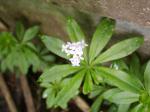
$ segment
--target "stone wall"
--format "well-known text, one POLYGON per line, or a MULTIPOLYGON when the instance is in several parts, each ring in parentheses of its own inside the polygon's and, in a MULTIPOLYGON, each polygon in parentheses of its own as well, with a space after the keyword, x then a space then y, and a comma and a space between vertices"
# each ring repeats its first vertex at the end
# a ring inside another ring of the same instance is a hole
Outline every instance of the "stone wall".
POLYGON ((99 21, 101 16, 105 16, 110 17, 116 19, 117 22, 116 33, 113 38, 113 40, 119 40, 123 38, 121 37, 126 37, 131 34, 134 35, 143 35, 145 39, 145 43, 144 44, 140 49, 139 51, 142 56, 142 57, 146 58, 150 56, 150 0, 0 0, 0 30, 5 29, 5 27, 7 27, 11 30, 15 27, 15 23, 18 19, 22 18, 28 21, 27 23, 30 24, 38 24, 41 26, 41 30, 45 33, 50 35, 57 36, 65 40, 67 40, 67 36, 65 28, 65 18, 69 15, 73 16, 78 22, 82 27, 82 28, 86 33, 87 37, 90 38, 95 28, 95 27, 99 21))

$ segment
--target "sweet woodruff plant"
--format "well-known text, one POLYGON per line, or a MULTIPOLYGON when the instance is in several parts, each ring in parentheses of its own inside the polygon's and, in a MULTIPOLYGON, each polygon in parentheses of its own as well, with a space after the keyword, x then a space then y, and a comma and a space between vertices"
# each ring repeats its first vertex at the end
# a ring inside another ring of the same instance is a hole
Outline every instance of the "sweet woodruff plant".
POLYGON ((129 74, 123 71, 114 69, 103 65, 105 63, 110 62, 114 60, 120 59, 129 55, 139 48, 143 42, 143 37, 132 37, 125 40, 119 42, 106 49, 106 46, 111 38, 115 30, 115 21, 112 19, 103 17, 100 21, 96 29, 90 43, 86 40, 85 36, 80 27, 74 19, 70 18, 67 19, 67 23, 66 27, 68 34, 70 40, 66 43, 59 39, 55 37, 43 35, 41 38, 46 47, 53 53, 67 60, 67 63, 56 65, 46 70, 42 74, 39 79, 40 85, 45 88, 43 95, 44 98, 46 98, 47 108, 56 107, 66 108, 68 103, 71 98, 73 98, 81 92, 84 94, 92 93, 91 92, 94 86, 99 85, 103 86, 104 83, 110 84, 122 90, 127 89, 136 92, 138 91, 138 88, 130 85, 135 84, 139 85, 136 80, 137 79, 131 78, 129 74), (131 80, 130 84, 125 81, 129 81, 131 80))

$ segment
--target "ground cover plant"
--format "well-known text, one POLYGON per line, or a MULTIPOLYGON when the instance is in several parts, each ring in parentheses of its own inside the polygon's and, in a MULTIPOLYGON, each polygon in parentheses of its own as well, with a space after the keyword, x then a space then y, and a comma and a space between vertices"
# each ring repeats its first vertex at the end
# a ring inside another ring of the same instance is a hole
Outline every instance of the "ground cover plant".
POLYGON ((39 109, 35 108, 41 105, 45 105, 41 99, 42 96, 45 99, 47 110, 44 109, 39 111, 54 111, 61 111, 59 110, 67 111, 66 108, 69 107, 73 100, 73 106, 77 106, 82 112, 97 112, 101 111, 108 112, 149 112, 150 108, 150 92, 149 88, 150 62, 141 63, 139 56, 134 52, 143 44, 144 38, 141 36, 129 36, 125 39, 112 44, 110 42, 111 38, 116 38, 113 36, 115 33, 115 20, 109 18, 103 17, 98 24, 92 37, 87 39, 79 25, 71 16, 66 19, 66 30, 68 34, 68 41, 59 40, 59 37, 48 36, 41 33, 38 36, 39 30, 39 26, 34 26, 26 29, 21 22, 17 22, 16 28, 14 32, 0 32, 0 88, 9 108, 10 112, 15 112, 20 111, 15 102, 3 77, 6 74, 14 74, 17 78, 21 87, 25 105, 26 107, 25 111, 31 112, 35 112, 39 109), (37 90, 33 90, 32 86, 27 83, 34 77, 37 77, 34 80, 36 84, 42 87, 37 90), (33 94, 38 94, 40 104, 35 106, 37 99, 33 98, 33 94), (83 108, 81 103, 85 103, 88 108, 83 108), (82 101, 80 103, 76 102, 78 100, 82 101), (32 77, 31 74, 36 74, 32 77), (27 78, 27 73, 28 75, 28 81, 27 78), (41 95, 41 90, 43 94, 41 95))
MULTIPOLYGON (((87 41, 85 36, 77 22, 72 18, 68 18, 66 27, 68 34, 69 40, 70 41, 66 43, 59 39, 55 37, 45 35, 41 36, 41 39, 49 51, 67 60, 68 63, 61 64, 52 66, 48 69, 46 69, 40 77, 38 81, 40 82, 41 87, 45 88, 43 93, 43 97, 46 98, 47 108, 55 108, 57 107, 66 108, 69 101, 80 93, 87 94, 92 93, 94 87, 98 86, 97 91, 104 89, 105 92, 108 89, 113 89, 115 86, 117 90, 130 92, 137 93, 142 89, 142 85, 137 78, 133 78, 129 73, 122 70, 117 68, 117 70, 105 65, 105 63, 110 63, 115 60, 123 58, 131 54, 135 51, 142 45, 143 41, 143 37, 139 36, 129 38, 119 42, 115 44, 108 48, 106 46, 111 38, 115 30, 115 20, 108 18, 103 17, 101 20, 96 29, 90 42, 87 41), (108 88, 104 85, 110 85, 108 88)), ((98 107, 92 107, 90 111, 94 112, 98 111, 98 107)), ((101 96, 97 102, 101 104, 102 100, 101 96)), ((112 95, 109 94, 107 97, 112 95)))
MULTIPOLYGON (((32 43, 32 39, 37 36, 38 32, 39 32, 39 28, 38 26, 34 26, 25 30, 25 28, 21 22, 17 22, 16 29, 14 34, 10 32, 1 32, 0 35, 0 59, 1 67, 0 65, 1 74, 7 73, 14 74, 20 79, 20 84, 22 88, 23 93, 27 108, 28 112, 29 111, 35 112, 37 110, 35 110, 31 92, 29 87, 28 82, 26 78, 26 74, 27 74, 30 67, 32 66, 33 70, 34 71, 38 71, 41 67, 42 65, 44 68, 44 64, 46 67, 46 63, 43 61, 44 59, 45 54, 38 51, 37 47, 32 43)), ((18 110, 14 103, 8 90, 8 88, 6 93, 4 89, 2 86, 0 90, 4 91, 4 96, 6 96, 5 98, 7 101, 10 111, 15 112, 18 110), (9 99, 7 99, 7 93, 9 93, 9 95, 10 99, 9 99), (8 103, 10 102, 8 101, 11 100, 12 103, 8 103)), ((4 87, 7 87, 5 83, 2 84, 6 86, 4 87)), ((2 77, 1 75, 1 79, 3 79, 2 77)))

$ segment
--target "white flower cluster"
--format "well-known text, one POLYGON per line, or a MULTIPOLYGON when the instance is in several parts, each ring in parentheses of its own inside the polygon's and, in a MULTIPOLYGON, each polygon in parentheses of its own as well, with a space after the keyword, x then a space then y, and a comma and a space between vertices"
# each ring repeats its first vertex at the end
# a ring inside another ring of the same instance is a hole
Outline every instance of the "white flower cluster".
POLYGON ((82 57, 83 53, 83 51, 84 47, 89 46, 83 41, 85 40, 83 40, 79 42, 75 42, 73 43, 67 42, 67 44, 63 45, 62 46, 62 52, 65 52, 68 56, 70 55, 73 56, 69 59, 71 62, 72 66, 80 66, 80 61, 85 59, 82 57))

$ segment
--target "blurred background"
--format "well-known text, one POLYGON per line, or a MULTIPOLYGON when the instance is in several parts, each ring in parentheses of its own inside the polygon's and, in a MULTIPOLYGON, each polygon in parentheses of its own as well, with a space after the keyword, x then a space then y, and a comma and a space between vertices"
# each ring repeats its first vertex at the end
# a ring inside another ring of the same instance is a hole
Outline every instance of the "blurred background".
MULTIPOLYGON (((16 26, 16 22, 21 20, 27 28, 34 25, 39 25, 40 28, 40 32, 46 34, 58 37, 65 41, 67 41, 68 36, 65 29, 65 21, 67 16, 71 16, 75 18, 82 28, 86 34, 87 38, 90 39, 101 17, 104 16, 112 18, 116 20, 117 24, 116 30, 114 35, 112 39, 112 43, 116 41, 120 40, 131 35, 144 35, 144 43, 138 51, 143 60, 147 59, 150 55, 150 0, 0 0, 0 32, 7 31, 13 32, 16 26)), ((41 98, 42 90, 39 86, 37 82, 38 76, 39 78, 40 72, 34 73, 30 70, 29 71, 27 77, 29 85, 30 85, 31 93, 32 94, 36 112, 78 112, 82 111, 76 106, 74 101, 70 102, 69 110, 63 110, 59 109, 49 110, 46 109, 45 101, 41 98)), ((24 100, 22 91, 20 85, 19 81, 16 75, 7 73, 3 77, 14 100, 17 107, 18 107, 20 112, 27 112, 26 107, 26 102, 24 100)), ((8 108, 1 91, 0 92, 0 112, 9 112, 8 108)), ((52 61, 52 63, 63 62, 64 60, 57 58, 59 57, 54 56, 56 59, 52 61)), ((82 99, 90 105, 93 102, 84 96, 82 99)))

